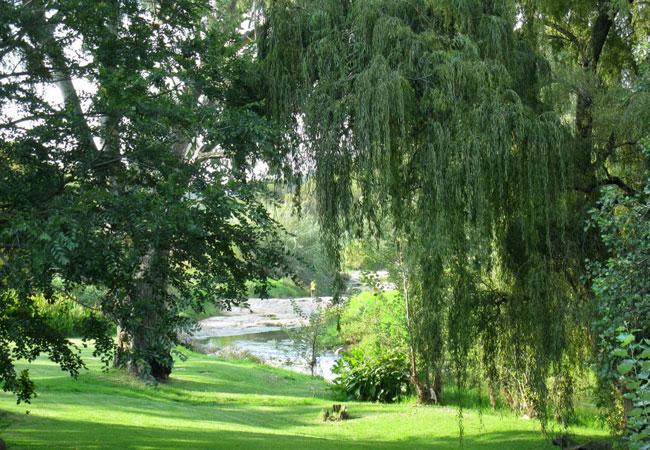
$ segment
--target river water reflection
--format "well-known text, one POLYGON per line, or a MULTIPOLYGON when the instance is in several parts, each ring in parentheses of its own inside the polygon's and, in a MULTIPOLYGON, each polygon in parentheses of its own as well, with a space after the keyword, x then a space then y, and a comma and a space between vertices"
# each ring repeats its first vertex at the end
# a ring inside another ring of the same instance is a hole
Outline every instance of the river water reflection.
MULTIPOLYGON (((298 351, 287 331, 280 329, 273 329, 267 331, 237 335, 208 337, 195 340, 203 352, 216 355, 225 355, 241 353, 247 353, 254 356, 266 364, 276 367, 280 367, 299 372, 309 374, 310 369, 306 361, 298 351)), ((335 376, 332 372, 332 368, 338 358, 333 351, 325 351, 318 357, 314 375, 320 376, 331 382, 335 376)))

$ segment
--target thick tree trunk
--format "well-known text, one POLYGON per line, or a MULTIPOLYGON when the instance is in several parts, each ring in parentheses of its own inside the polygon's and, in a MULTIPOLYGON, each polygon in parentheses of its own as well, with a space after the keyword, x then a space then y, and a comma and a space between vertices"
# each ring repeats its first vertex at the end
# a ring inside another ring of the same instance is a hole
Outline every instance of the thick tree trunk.
POLYGON ((598 65, 613 22, 610 2, 601 2, 599 14, 593 24, 591 29, 589 45, 582 56, 581 64, 587 80, 591 80, 577 90, 575 115, 575 120, 578 154, 576 162, 579 173, 577 180, 577 189, 588 194, 594 201, 598 185, 596 175, 595 156, 593 138, 593 100, 592 83, 598 83, 598 65))
POLYGON ((171 346, 159 336, 167 330, 166 324, 161 324, 165 319, 163 314, 166 306, 161 292, 166 284, 162 279, 156 287, 151 280, 156 279, 152 274, 155 270, 156 261, 153 261, 161 255, 155 249, 151 248, 142 258, 139 272, 136 276, 135 287, 136 304, 147 305, 141 312, 142 316, 137 327, 131 327, 130 336, 132 361, 129 367, 132 372, 142 378, 152 377, 157 381, 163 381, 169 378, 172 368, 171 346))
POLYGON ((135 276, 134 284, 128 301, 137 309, 137 315, 133 317, 115 317, 118 324, 114 366, 126 369, 139 378, 152 381, 163 381, 169 378, 172 368, 171 343, 164 338, 167 328, 167 324, 163 323, 165 307, 163 295, 158 295, 164 282, 158 286, 150 281, 153 277, 151 273, 154 269, 154 258, 155 252, 152 247, 146 255, 141 258, 139 271, 135 276))
MULTIPOLYGON (((146 379, 150 377, 158 381, 164 381, 168 379, 173 369, 169 363, 171 360, 171 348, 165 354, 165 349, 155 349, 151 347, 152 336, 146 335, 146 327, 138 328, 139 331, 135 331, 128 333, 119 326, 117 332, 116 351, 114 361, 114 367, 129 370, 133 375, 146 379)), ((155 320, 155 316, 150 319, 155 320)))

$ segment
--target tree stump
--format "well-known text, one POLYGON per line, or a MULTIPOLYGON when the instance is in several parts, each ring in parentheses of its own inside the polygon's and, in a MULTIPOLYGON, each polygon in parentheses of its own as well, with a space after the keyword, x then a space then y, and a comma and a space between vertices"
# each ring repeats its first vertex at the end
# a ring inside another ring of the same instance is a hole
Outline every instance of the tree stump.
POLYGON ((328 409, 323 410, 322 417, 323 421, 337 421, 348 420, 350 417, 346 405, 336 404, 332 404, 332 412, 328 409))

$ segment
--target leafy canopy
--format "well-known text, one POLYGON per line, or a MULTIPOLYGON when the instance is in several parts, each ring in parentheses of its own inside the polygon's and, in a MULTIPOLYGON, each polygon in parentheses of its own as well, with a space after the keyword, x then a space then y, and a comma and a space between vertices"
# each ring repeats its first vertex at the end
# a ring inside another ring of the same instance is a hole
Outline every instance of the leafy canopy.
POLYGON ((125 338, 121 356, 132 370, 146 377, 169 374, 172 364, 170 351, 180 333, 193 325, 181 312, 190 307, 201 309, 207 301, 226 305, 246 297, 246 280, 262 280, 281 265, 282 251, 275 244, 276 226, 258 200, 263 187, 255 179, 254 169, 262 161, 278 174, 283 164, 283 136, 262 117, 252 55, 238 29, 242 19, 230 3, 194 0, 146 2, 132 0, 100 1, 89 6, 76 0, 3 2, 0 8, 0 105, 0 224, 0 379, 4 390, 16 392, 19 400, 29 400, 33 388, 25 372, 17 376, 14 362, 22 357, 32 361, 43 351, 74 376, 84 366, 73 345, 45 323, 33 300, 38 293, 51 298, 53 277, 62 278, 66 291, 88 283, 106 290, 85 336, 99 339, 96 350, 110 356, 114 346, 104 320, 116 322, 125 338))
POLYGON ((442 366, 448 353, 458 381, 464 385, 470 350, 479 347, 488 371, 500 357, 505 365, 528 375, 537 411, 544 417, 548 374, 559 371, 582 329, 573 330, 579 309, 563 270, 566 177, 571 157, 567 131, 542 99, 539 91, 549 82, 549 66, 517 29, 517 4, 509 1, 441 1, 336 0, 302 1, 277 0, 269 3, 261 30, 260 54, 266 65, 271 112, 302 131, 304 147, 312 160, 321 222, 330 256, 339 260, 342 231, 367 228, 375 233, 384 215, 389 215, 406 258, 420 356, 432 371, 442 366))

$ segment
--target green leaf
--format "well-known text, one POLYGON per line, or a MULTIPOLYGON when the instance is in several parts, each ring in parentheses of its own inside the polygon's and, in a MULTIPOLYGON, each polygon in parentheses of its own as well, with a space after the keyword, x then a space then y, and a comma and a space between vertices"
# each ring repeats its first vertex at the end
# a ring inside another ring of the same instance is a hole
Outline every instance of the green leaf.
POLYGON ((635 361, 631 360, 627 359, 629 360, 625 360, 618 364, 617 369, 618 372, 622 375, 628 374, 628 373, 632 371, 635 365, 635 361))
POLYGON ((626 347, 632 343, 635 339, 634 335, 629 333, 622 333, 617 336, 617 340, 620 342, 623 347, 626 347))

